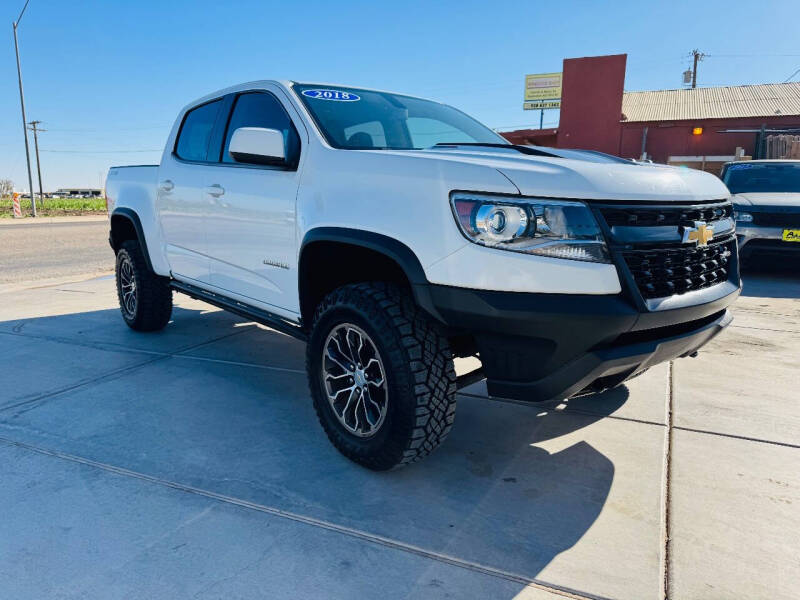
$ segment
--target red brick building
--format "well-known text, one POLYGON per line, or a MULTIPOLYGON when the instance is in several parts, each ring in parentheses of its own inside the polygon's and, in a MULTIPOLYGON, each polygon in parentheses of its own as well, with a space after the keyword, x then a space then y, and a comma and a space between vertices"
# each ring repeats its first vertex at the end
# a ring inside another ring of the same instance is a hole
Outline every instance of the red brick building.
POLYGON ((714 171, 722 161, 733 160, 738 147, 747 155, 757 157, 763 154, 763 134, 787 131, 800 134, 800 83, 791 83, 633 92, 624 92, 626 54, 563 60, 562 104, 559 127, 554 129, 512 131, 501 134, 514 143, 597 150, 628 158, 641 158, 643 154, 657 162, 689 165, 714 171))

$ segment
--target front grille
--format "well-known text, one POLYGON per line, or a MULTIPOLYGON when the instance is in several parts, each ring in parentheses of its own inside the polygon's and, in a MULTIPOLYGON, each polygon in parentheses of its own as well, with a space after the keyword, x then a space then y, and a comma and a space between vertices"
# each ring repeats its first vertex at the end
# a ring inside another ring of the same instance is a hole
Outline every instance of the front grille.
POLYGON ((661 206, 651 208, 643 205, 632 206, 610 206, 602 208, 601 211, 609 227, 620 226, 677 226, 698 221, 712 222, 719 219, 732 216, 733 210, 731 203, 724 204, 667 207, 661 206))
POLYGON ((800 212, 794 213, 766 212, 752 212, 753 218, 753 224, 760 226, 769 227, 800 228, 800 212))
POLYGON ((730 260, 735 250, 735 238, 729 237, 729 239, 702 247, 687 246, 667 248, 651 248, 644 250, 630 250, 622 253, 625 261, 643 297, 647 299, 665 297, 705 288, 728 280, 730 260))
POLYGON ((713 229, 724 232, 730 228, 731 221, 718 225, 719 221, 733 217, 733 206, 727 201, 699 203, 680 203, 665 205, 601 203, 594 205, 609 227, 611 249, 622 264, 620 268, 629 270, 642 297, 648 299, 667 297, 713 286, 729 279, 730 264, 736 250, 735 235, 731 232, 710 242, 708 246, 699 246, 694 243, 682 244, 683 227, 694 227, 696 222, 704 222, 713 229))

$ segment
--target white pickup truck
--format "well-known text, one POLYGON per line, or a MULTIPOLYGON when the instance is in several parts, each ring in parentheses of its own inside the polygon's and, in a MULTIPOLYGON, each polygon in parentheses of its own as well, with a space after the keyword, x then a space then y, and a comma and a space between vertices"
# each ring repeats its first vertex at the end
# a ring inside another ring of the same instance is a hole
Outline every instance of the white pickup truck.
POLYGON ((319 420, 333 444, 348 458, 377 471, 408 463, 425 456, 444 440, 454 421, 457 388, 486 378, 489 395, 536 402, 609 389, 661 362, 693 354, 731 321, 727 308, 741 291, 730 193, 717 177, 697 171, 636 163, 594 153, 516 146, 451 106, 406 95, 334 85, 260 81, 220 90, 188 105, 179 113, 158 166, 113 167, 107 178, 111 245, 116 253, 117 285, 122 317, 136 331, 162 330, 171 318, 172 290, 185 293, 307 342, 307 368, 311 394, 319 420), (453 358, 478 356, 482 368, 456 378, 453 358))

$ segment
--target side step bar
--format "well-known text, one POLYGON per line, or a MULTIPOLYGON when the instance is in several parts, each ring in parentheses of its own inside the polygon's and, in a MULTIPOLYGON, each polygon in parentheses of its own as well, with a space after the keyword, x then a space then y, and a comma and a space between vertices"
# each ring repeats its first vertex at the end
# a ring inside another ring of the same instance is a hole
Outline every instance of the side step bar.
MULTIPOLYGON (((180 281, 172 280, 169 286, 176 291, 187 295, 195 299, 200 300, 268 327, 304 342, 308 342, 308 336, 301 326, 273 313, 239 302, 180 281)), ((458 390, 485 379, 484 370, 481 367, 457 377, 456 386, 458 390)))
POLYGON ((191 297, 208 303, 230 312, 261 324, 302 341, 307 342, 307 335, 300 325, 292 322, 280 316, 246 304, 213 293, 183 282, 172 280, 169 285, 175 290, 191 297))
POLYGON ((456 387, 458 391, 468 386, 481 381, 486 378, 482 367, 479 367, 474 370, 457 377, 456 382, 456 387))

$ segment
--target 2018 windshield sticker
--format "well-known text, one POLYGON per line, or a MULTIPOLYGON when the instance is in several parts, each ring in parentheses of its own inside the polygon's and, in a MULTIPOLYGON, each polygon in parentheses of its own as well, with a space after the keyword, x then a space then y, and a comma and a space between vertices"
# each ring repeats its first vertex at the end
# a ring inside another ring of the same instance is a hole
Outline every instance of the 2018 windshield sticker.
POLYGON ((360 96, 352 92, 346 92, 337 90, 325 89, 310 89, 308 90, 303 90, 302 94, 307 97, 315 99, 334 101, 351 102, 362 100, 360 96))

